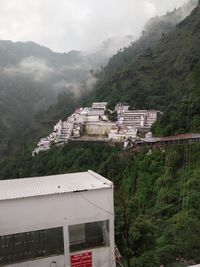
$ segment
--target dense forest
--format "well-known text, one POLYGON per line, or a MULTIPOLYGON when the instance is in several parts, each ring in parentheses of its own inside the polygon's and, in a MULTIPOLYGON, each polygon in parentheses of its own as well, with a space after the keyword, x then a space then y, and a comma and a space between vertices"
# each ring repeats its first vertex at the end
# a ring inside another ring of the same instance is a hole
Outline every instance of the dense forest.
POLYGON ((12 178, 20 177, 39 176, 62 173, 84 171, 91 169, 103 175, 114 182, 115 188, 115 218, 116 242, 123 257, 122 260, 125 266, 150 267, 156 267, 162 264, 168 267, 188 266, 190 264, 200 262, 200 213, 199 209, 200 201, 200 179, 199 181, 200 170, 199 145, 188 145, 151 150, 147 148, 142 148, 141 152, 127 151, 123 151, 122 147, 117 147, 102 143, 96 143, 74 142, 66 145, 62 148, 54 148, 47 152, 42 153, 33 158, 29 155, 21 155, 12 167, 8 167, 6 175, 12 178))

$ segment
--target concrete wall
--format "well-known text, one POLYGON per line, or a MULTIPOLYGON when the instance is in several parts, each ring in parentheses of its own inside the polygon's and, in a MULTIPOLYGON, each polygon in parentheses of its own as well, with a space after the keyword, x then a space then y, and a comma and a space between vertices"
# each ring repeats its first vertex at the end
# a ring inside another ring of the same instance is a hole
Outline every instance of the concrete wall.
POLYGON ((108 135, 109 131, 114 127, 117 125, 114 123, 89 123, 87 124, 86 125, 86 130, 89 136, 90 135, 108 135))
POLYGON ((65 266, 65 259, 64 255, 60 255, 60 256, 51 257, 38 259, 28 262, 22 262, 15 264, 10 265, 6 265, 6 267, 61 267, 65 266))
POLYGON ((0 221, 0 236, 11 234, 30 231, 35 231, 40 229, 44 229, 63 226, 64 232, 64 236, 65 256, 52 257, 44 259, 38 259, 29 263, 21 263, 13 265, 6 265, 9 266, 17 267, 34 266, 51 266, 52 261, 56 261, 57 267, 70 266, 70 257, 68 241, 69 241, 68 229, 68 225, 97 221, 110 220, 110 242, 111 248, 104 248, 86 251, 92 251, 93 255, 93 267, 107 267, 114 266, 114 219, 113 196, 113 188, 109 189, 95 190, 84 192, 67 193, 65 194, 28 198, 13 200, 0 201, 0 208, 1 212, 0 221), (101 265, 101 259, 106 259, 105 265, 101 265))

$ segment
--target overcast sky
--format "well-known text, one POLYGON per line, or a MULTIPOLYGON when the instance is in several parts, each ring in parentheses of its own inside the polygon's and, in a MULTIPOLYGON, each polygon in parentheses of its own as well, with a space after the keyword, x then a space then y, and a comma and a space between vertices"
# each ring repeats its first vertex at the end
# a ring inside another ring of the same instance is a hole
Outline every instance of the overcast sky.
POLYGON ((55 51, 68 51, 73 49, 78 50, 89 50, 97 46, 103 41, 116 36, 127 35, 133 35, 137 36, 142 29, 146 21, 151 17, 156 15, 160 15, 177 7, 187 1, 185 0, 0 0, 0 39, 18 41, 33 41, 50 48, 55 51))

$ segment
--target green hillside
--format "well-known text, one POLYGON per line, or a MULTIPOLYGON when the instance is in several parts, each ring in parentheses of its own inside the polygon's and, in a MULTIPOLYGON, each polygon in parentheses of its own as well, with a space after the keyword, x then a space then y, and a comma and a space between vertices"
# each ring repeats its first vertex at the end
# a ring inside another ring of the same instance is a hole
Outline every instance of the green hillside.
POLYGON ((88 70, 82 69, 74 71, 72 69, 74 65, 79 64, 83 61, 79 52, 73 52, 66 54, 53 53, 50 49, 43 47, 32 42, 18 42, 14 43, 10 41, 4 41, 0 40, 0 125, 0 153, 7 147, 7 143, 17 134, 22 133, 28 127, 29 127, 35 114, 41 110, 46 110, 51 105, 56 103, 57 96, 63 89, 65 83, 74 82, 74 76, 76 76, 76 81, 83 79, 87 76, 88 70))
MULTIPOLYGON (((191 77, 192 73, 196 73, 200 59, 200 34, 199 30, 200 20, 200 8, 198 5, 192 13, 192 14, 176 26, 176 29, 161 37, 161 39, 157 44, 150 46, 144 53, 132 58, 128 64, 113 72, 112 68, 107 70, 107 74, 99 82, 94 93, 91 97, 91 101, 95 99, 102 100, 108 100, 111 105, 113 105, 118 102, 129 102, 134 108, 154 108, 166 111, 168 107, 184 99, 188 94, 188 90, 193 87, 193 80, 191 77)), ((122 52, 122 55, 125 59, 126 53, 122 52)))
POLYGON ((47 152, 43 152, 33 159, 27 152, 21 153, 15 163, 4 169, 4 175, 11 178, 47 175, 53 174, 83 171, 91 169, 99 173, 112 180, 115 185, 115 220, 116 242, 123 257, 124 266, 151 267, 156 267, 162 264, 167 267, 184 267, 194 263, 200 263, 200 212, 199 208, 200 202, 200 179, 199 181, 200 170, 199 145, 172 147, 168 147, 154 150, 150 154, 148 149, 144 149, 137 153, 130 151, 124 152, 122 148, 110 146, 103 143, 86 143, 74 142, 66 145, 62 148, 54 148, 47 152))
POLYGON ((130 64, 134 61, 137 56, 141 54, 147 49, 157 44, 161 37, 162 37, 166 34, 174 29, 178 23, 180 23, 184 18, 190 14, 197 4, 197 0, 190 0, 178 9, 174 9, 172 12, 168 12, 164 15, 159 17, 159 16, 154 17, 147 22, 142 33, 142 36, 136 41, 131 43, 130 47, 125 47, 121 49, 117 54, 110 58, 108 65, 104 69, 103 74, 102 72, 103 77, 108 77, 116 71, 128 68, 130 64))

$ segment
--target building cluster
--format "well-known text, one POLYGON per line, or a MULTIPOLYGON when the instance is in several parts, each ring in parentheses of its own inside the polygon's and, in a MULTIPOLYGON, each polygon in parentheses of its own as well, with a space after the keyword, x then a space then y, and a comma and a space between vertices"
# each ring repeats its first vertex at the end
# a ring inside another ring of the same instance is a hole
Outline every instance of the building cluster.
POLYGON ((54 131, 48 136, 46 138, 42 138, 38 143, 32 154, 34 156, 40 152, 48 150, 52 145, 57 144, 62 144, 74 139, 80 140, 82 136, 93 137, 93 141, 95 136, 96 138, 102 137, 112 142, 123 142, 128 139, 137 139, 138 133, 147 133, 150 129, 152 125, 157 119, 159 111, 155 110, 130 110, 128 104, 118 103, 116 106, 114 111, 107 109, 107 102, 94 102, 91 107, 77 108, 75 112, 64 121, 59 121, 54 127, 54 131), (110 121, 107 115, 108 113, 112 114, 116 111, 117 115, 116 121, 110 121))
POLYGON ((115 141, 124 141, 128 139, 136 139, 138 135, 139 132, 145 133, 149 132, 150 129, 153 124, 157 119, 159 112, 160 111, 154 110, 129 110, 129 105, 127 104, 123 104, 119 103, 115 108, 116 113, 117 111, 117 122, 115 126, 110 130, 109 135, 109 139, 115 141))
POLYGON ((104 122, 108 120, 106 115, 105 114, 107 103, 108 102, 102 102, 98 103, 93 103, 91 107, 79 108, 75 110, 75 112, 64 121, 60 120, 54 127, 54 131, 48 136, 46 138, 42 138, 38 143, 37 146, 32 153, 32 157, 39 153, 46 150, 50 149, 51 146, 55 144, 61 144, 66 143, 72 138, 80 138, 83 130, 84 126, 89 125, 88 130, 93 130, 94 126, 92 125, 97 125, 97 123, 102 122, 104 122))

